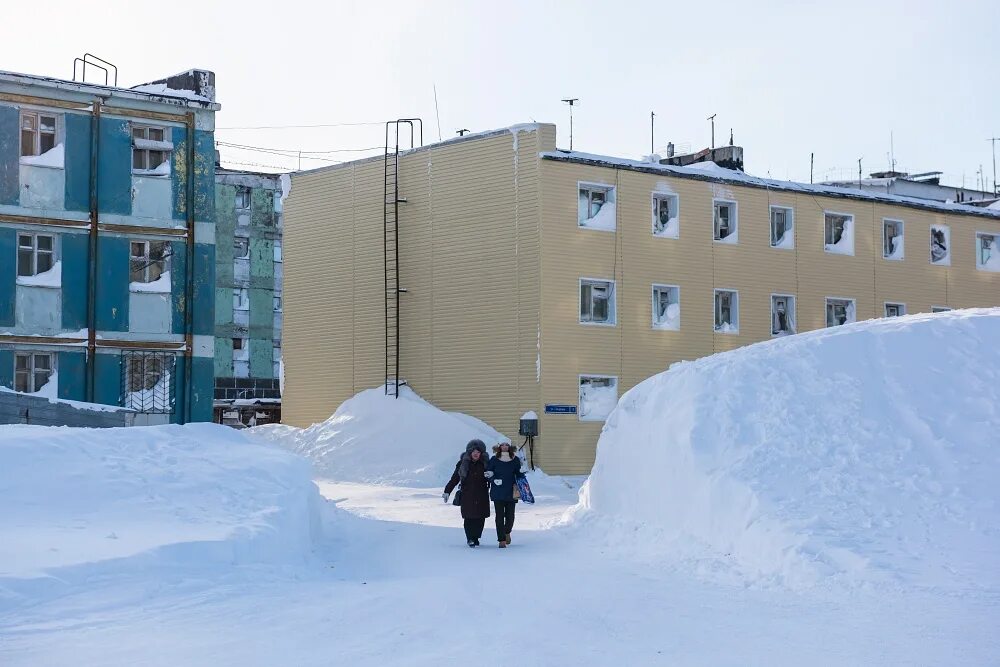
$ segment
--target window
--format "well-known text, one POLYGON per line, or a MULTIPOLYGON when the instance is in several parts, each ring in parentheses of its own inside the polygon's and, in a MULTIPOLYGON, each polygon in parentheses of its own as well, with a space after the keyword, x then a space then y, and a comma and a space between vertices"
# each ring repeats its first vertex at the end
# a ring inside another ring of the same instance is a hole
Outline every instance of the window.
POLYGON ((53 355, 48 353, 15 353, 15 367, 14 388, 16 392, 33 393, 38 391, 47 384, 53 372, 53 355))
POLYGON ((731 290, 715 290, 715 331, 719 333, 730 333, 735 334, 739 332, 738 309, 738 292, 731 290))
POLYGON ((652 285, 652 328, 667 330, 679 330, 680 320, 679 287, 668 285, 652 285))
POLYGON ((904 224, 902 220, 883 219, 883 258, 890 260, 902 260, 904 257, 904 236, 903 232, 904 224))
POLYGON ((930 262, 933 264, 947 266, 951 264, 950 259, 950 228, 946 225, 931 225, 930 230, 930 262))
POLYGON ((238 210, 250 210, 252 205, 251 192, 251 188, 244 186, 236 186, 235 208, 238 210))
POLYGON ((899 303, 894 303, 886 302, 884 305, 884 315, 886 318, 893 317, 899 317, 906 314, 906 309, 905 304, 899 303))
POLYGON ((244 237, 234 237, 234 259, 245 259, 249 257, 249 239, 244 237))
POLYGON ((794 248, 793 213, 793 208, 773 206, 770 209, 770 245, 775 248, 788 249, 794 248))
POLYGON ((827 212, 824 214, 825 220, 825 248, 826 252, 835 254, 854 255, 853 215, 827 212))
POLYGON ((737 216, 737 203, 730 201, 714 200, 713 203, 714 212, 713 216, 714 222, 714 240, 722 242, 732 243, 736 243, 738 239, 737 216))
POLYGON ((280 361, 281 357, 281 339, 273 339, 272 356, 272 361, 276 363, 280 361))
POLYGON ((832 327, 852 323, 856 321, 856 312, 855 301, 852 299, 826 298, 826 327, 832 327))
POLYGON ((775 336, 790 335, 796 333, 795 314, 795 300, 794 296, 788 295, 771 295, 771 316, 772 322, 771 333, 775 336))
POLYGON ((275 295, 273 298, 273 310, 276 312, 282 312, 282 295, 275 295))
POLYGON ((988 271, 1000 272, 1000 235, 996 234, 982 233, 976 233, 976 245, 977 269, 988 271))
POLYGON ((122 372, 123 406, 147 414, 172 414, 174 406, 174 395, 172 378, 176 356, 171 352, 122 351, 122 372))
POLYGON ((654 236, 666 238, 679 238, 679 199, 677 195, 653 193, 652 198, 652 232, 654 236))
POLYGON ((599 376, 581 375, 579 379, 579 397, 578 418, 582 421, 602 421, 606 419, 617 405, 618 399, 617 385, 618 379, 612 376, 599 376))
POLYGON ((949 307, 937 306, 932 306, 932 313, 950 312, 953 309, 949 307))
POLYGON ((274 258, 274 262, 282 262, 282 240, 275 240, 273 248, 274 258))
POLYGON ((44 154, 56 146, 57 128, 57 116, 49 114, 23 111, 20 115, 21 123, 21 156, 35 156, 44 154))
POLYGON ((608 231, 614 231, 616 226, 615 199, 615 190, 612 186, 596 184, 580 184, 578 189, 579 193, 578 214, 578 223, 580 227, 608 231))
POLYGON ((580 323, 614 325, 616 317, 615 308, 614 281, 587 279, 580 279, 580 323))
POLYGON ((163 274, 167 273, 167 265, 170 254, 170 246, 168 241, 132 241, 130 253, 130 283, 149 283, 157 281, 163 274))
POLYGON ((232 344, 233 350, 242 350, 244 346, 242 338, 232 338, 232 344))
POLYGON ((233 288, 233 308, 236 310, 249 310, 249 299, 248 288, 233 288))
POLYGON ((132 128, 133 158, 133 171, 143 173, 155 172, 159 174, 169 173, 169 161, 173 146, 172 142, 166 140, 167 128, 133 124, 132 128))
POLYGON ((54 237, 50 235, 18 233, 17 270, 17 276, 34 276, 49 271, 54 265, 54 237))

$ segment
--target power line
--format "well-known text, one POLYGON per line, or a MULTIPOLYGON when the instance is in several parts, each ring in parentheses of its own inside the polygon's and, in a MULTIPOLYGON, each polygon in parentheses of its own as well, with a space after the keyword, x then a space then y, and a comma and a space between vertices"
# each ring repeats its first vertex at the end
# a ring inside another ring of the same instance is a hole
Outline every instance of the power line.
POLYGON ((221 162, 226 164, 230 164, 246 166, 251 166, 268 168, 286 172, 290 171, 287 167, 283 167, 274 165, 252 162, 246 162, 231 160, 222 157, 221 162))
POLYGON ((304 155, 311 154, 348 153, 357 152, 363 152, 375 150, 382 150, 384 146, 379 146, 360 148, 354 148, 306 151, 306 150, 276 148, 239 144, 229 142, 217 141, 217 145, 243 149, 292 153, 296 155, 300 153, 304 155))
POLYGON ((217 127, 216 130, 251 130, 274 129, 296 129, 319 128, 348 127, 384 125, 383 121, 377 122, 365 122, 345 123, 323 124, 293 125, 267 126, 243 126, 217 127))

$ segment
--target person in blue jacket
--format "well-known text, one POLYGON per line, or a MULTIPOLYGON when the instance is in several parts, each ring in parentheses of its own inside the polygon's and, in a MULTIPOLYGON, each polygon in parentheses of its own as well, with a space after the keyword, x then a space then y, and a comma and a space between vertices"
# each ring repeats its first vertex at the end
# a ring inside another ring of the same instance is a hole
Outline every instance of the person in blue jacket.
POLYGON ((517 457, 509 442, 503 442, 493 447, 494 455, 487 464, 485 475, 490 482, 490 497, 493 502, 499 548, 505 548, 511 544, 511 533, 513 528, 517 498, 515 494, 516 479, 523 476, 521 459, 517 457))

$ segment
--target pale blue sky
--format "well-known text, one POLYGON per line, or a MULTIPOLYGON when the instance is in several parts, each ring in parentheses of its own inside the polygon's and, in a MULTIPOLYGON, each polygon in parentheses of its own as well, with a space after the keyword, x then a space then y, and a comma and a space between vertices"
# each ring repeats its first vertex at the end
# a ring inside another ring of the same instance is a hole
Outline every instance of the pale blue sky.
MULTIPOLYGON (((810 151, 816 151, 816 177, 855 177, 859 156, 866 172, 888 168, 890 132, 894 133, 897 168, 913 171, 943 170, 949 183, 975 186, 980 163, 992 188, 991 136, 1000 136, 1000 94, 995 81, 1000 69, 1000 4, 989 0, 857 2, 538 2, 481 3, 449 1, 397 3, 203 2, 176 1, 168 4, 47 2, 44 23, 37 9, 19 2, 8 7, 6 26, 44 26, 0 40, 0 68, 70 78, 73 58, 88 50, 117 64, 122 85, 132 85, 195 66, 216 71, 220 103, 219 127, 370 122, 401 116, 423 116, 430 140, 438 137, 432 86, 437 85, 442 137, 452 136, 457 128, 484 130, 532 120, 558 123, 560 147, 568 146, 567 109, 559 99, 577 96, 574 148, 634 158, 649 152, 649 111, 657 112, 657 149, 670 141, 696 149, 709 145, 708 115, 717 114, 717 144, 728 140, 730 126, 745 149, 748 172, 808 181, 810 151)), ((380 146, 383 129, 375 126, 249 131, 220 129, 218 140, 280 149, 325 150, 380 146)), ((293 168, 297 161, 270 154, 223 149, 227 159, 293 168)), ((303 159, 303 168, 329 163, 303 159)))

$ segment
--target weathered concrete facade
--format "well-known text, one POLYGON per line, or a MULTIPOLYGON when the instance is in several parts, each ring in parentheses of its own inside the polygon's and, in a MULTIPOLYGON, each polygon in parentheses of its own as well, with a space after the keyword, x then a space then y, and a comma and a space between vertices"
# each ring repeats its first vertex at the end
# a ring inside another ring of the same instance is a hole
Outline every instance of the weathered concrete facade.
POLYGON ((252 425, 280 421, 279 367, 281 354, 283 264, 281 247, 283 226, 281 177, 276 175, 220 169, 216 173, 217 260, 215 366, 215 421, 232 425, 252 425))
MULTIPOLYGON (((138 415, 136 423, 206 421, 211 419, 213 372, 215 237, 214 116, 219 107, 211 98, 158 86, 119 88, 0 72, 0 385, 31 394, 54 381, 60 398, 131 407, 138 415)), ((190 75, 214 85, 214 74, 197 70, 190 75)))

